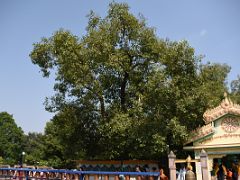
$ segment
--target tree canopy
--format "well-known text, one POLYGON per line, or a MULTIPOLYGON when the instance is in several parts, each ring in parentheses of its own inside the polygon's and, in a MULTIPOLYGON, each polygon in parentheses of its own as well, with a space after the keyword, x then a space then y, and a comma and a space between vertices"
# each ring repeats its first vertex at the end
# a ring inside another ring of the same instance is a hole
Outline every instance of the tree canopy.
POLYGON ((55 135, 54 141, 62 159, 134 159, 157 159, 170 149, 181 150, 183 142, 186 138, 189 131, 203 124, 202 115, 207 108, 217 105, 227 89, 226 78, 231 68, 224 64, 201 63, 202 57, 195 55, 194 48, 189 45, 187 41, 173 41, 158 38, 153 27, 148 27, 146 21, 142 16, 136 17, 131 13, 127 4, 123 3, 110 3, 107 15, 103 18, 98 16, 92 11, 88 16, 88 24, 85 34, 79 37, 66 30, 61 29, 57 31, 49 38, 42 38, 41 42, 35 43, 30 56, 33 64, 39 65, 44 77, 49 77, 51 73, 55 74, 54 96, 46 99, 46 110, 57 113, 46 128, 47 136, 55 135))

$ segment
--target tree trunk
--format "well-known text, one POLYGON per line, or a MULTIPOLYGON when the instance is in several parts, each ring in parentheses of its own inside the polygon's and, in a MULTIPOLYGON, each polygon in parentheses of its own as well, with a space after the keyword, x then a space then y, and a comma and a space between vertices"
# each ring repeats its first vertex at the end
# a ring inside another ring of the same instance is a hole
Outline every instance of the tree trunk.
POLYGON ((99 95, 100 107, 101 115, 104 120, 105 118, 105 106, 104 99, 102 95, 99 95))
POLYGON ((130 75, 126 72, 125 72, 123 80, 121 86, 120 94, 121 106, 122 111, 126 111, 126 87, 129 76, 130 75))

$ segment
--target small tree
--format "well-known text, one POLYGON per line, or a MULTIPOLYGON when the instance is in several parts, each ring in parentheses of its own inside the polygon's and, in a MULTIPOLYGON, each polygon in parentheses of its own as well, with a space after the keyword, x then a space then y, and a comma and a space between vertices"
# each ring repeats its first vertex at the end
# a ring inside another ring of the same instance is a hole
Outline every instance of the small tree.
POLYGON ((3 159, 3 163, 6 164, 14 164, 19 162, 20 160, 21 162, 21 154, 23 150, 23 140, 24 136, 23 132, 21 128, 17 126, 12 116, 6 112, 1 112, 0 115, 0 135, 1 133, 0 140, 0 155, 3 159))

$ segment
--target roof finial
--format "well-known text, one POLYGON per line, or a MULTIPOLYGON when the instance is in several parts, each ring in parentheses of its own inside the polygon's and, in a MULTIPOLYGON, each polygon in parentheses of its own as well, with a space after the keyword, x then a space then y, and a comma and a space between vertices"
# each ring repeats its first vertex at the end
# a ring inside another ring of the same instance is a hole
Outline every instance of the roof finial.
POLYGON ((234 104, 230 98, 231 97, 227 97, 228 93, 226 92, 224 92, 224 97, 225 97, 220 104, 220 105, 212 109, 206 111, 203 116, 204 118, 205 123, 207 124, 221 117, 226 114, 229 114, 240 115, 240 105, 238 104, 234 104))

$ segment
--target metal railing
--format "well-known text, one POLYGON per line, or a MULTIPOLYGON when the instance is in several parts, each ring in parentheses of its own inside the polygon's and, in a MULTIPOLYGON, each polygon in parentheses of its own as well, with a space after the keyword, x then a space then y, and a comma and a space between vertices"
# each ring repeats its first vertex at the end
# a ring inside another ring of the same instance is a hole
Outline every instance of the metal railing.
POLYGON ((159 173, 160 172, 118 172, 96 171, 84 171, 74 170, 52 169, 41 169, 19 168, 0 168, 0 180, 6 179, 27 180, 60 180, 154 180, 158 179, 159 173))

